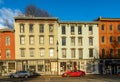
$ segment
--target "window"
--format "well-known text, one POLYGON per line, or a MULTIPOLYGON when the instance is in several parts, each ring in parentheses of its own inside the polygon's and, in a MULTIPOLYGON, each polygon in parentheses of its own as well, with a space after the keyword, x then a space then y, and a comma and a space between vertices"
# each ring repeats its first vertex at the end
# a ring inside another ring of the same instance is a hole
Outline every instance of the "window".
POLYGON ((39 36, 39 42, 40 44, 44 44, 44 36, 39 36))
POLYGON ((24 24, 20 24, 20 33, 24 33, 24 24))
POLYGON ((113 41, 113 37, 111 35, 110 37, 110 43, 114 42, 113 41))
POLYGON ((29 27, 29 32, 32 33, 34 32, 33 24, 30 24, 29 27))
POLYGON ((23 47, 21 50, 20 48, 21 56, 21 57, 25 57, 25 49, 23 47))
POLYGON ((118 58, 120 58, 120 49, 118 49, 118 58))
POLYGON ((44 63, 41 59, 41 62, 39 59, 38 64, 38 71, 44 72, 44 63))
POLYGON ((6 37, 6 46, 9 46, 10 44, 10 37, 6 37))
POLYGON ((62 34, 66 34, 66 30, 65 26, 62 26, 62 34))
POLYGON ((8 72, 10 72, 14 70, 15 70, 15 62, 8 62, 8 72))
POLYGON ((75 46, 75 38, 73 36, 71 39, 71 46, 75 46))
POLYGON ((79 37, 78 40, 78 46, 82 46, 82 37, 79 37))
POLYGON ((10 50, 8 48, 6 51, 6 58, 10 58, 10 50))
POLYGON ((84 58, 83 57, 83 49, 80 49, 78 50, 79 58, 80 59, 84 58))
POLYGON ((66 37, 62 37, 62 46, 66 46, 66 37))
POLYGON ((93 57, 93 49, 89 49, 89 57, 93 57))
POLYGON ((78 26, 78 34, 82 34, 82 27, 80 26, 78 26))
POLYGON ((104 43, 104 36, 102 36, 102 43, 104 43))
POLYGON ((43 57, 44 55, 44 49, 42 47, 40 50, 40 57, 43 57))
POLYGON ((110 31, 112 31, 112 23, 109 27, 110 31))
POLYGON ((105 56, 105 49, 102 49, 102 58, 106 57, 105 56))
POLYGON ((71 58, 75 58, 75 49, 71 49, 71 58))
POLYGON ((93 46, 93 38, 89 38, 89 46, 93 46))
POLYGON ((53 33, 54 29, 53 25, 51 23, 49 26, 49 32, 52 33, 53 33))
POLYGON ((52 45, 54 44, 54 38, 55 37, 51 36, 49 38, 49 44, 52 45))
POLYGON ((93 32, 92 26, 89 26, 89 33, 90 35, 94 33, 93 32))
POLYGON ((66 49, 62 49, 62 58, 66 58, 66 49))
POLYGON ((118 36, 118 43, 120 43, 120 36, 118 36))
POLYGON ((118 26, 118 31, 120 31, 120 23, 118 26))
POLYGON ((34 49, 29 49, 30 57, 34 57, 34 49))
POLYGON ((54 49, 50 49, 50 57, 53 57, 54 55, 54 49))
POLYGON ((39 27, 39 31, 40 33, 44 33, 44 24, 40 24, 39 27))
POLYGON ((110 49, 110 57, 111 59, 114 55, 114 53, 113 49, 110 49))
POLYGON ((71 35, 74 35, 74 26, 71 26, 71 35))
POLYGON ((104 25, 105 24, 101 25, 101 30, 105 31, 104 30, 104 25))
POLYGON ((29 44, 32 45, 34 44, 34 36, 29 36, 29 44))
POLYGON ((20 36, 20 43, 21 45, 25 44, 25 37, 24 36, 20 36))

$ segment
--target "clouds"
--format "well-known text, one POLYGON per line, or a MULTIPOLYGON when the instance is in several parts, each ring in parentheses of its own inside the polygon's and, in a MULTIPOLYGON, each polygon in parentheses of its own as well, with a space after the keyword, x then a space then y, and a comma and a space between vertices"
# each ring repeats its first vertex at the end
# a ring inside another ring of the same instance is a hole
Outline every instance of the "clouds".
MULTIPOLYGON (((19 15, 23 13, 18 9, 15 9, 13 10, 9 8, 1 8, 0 11, 0 27, 5 27, 10 25, 11 26, 9 27, 13 27, 14 17, 19 15), (8 23, 9 25, 7 25, 8 23), (7 24, 6 25, 6 23, 7 23, 7 24)), ((1 1, 3 0, 0 0, 1 1)))
POLYGON ((0 0, 0 4, 4 3, 3 2, 3 0, 0 0))

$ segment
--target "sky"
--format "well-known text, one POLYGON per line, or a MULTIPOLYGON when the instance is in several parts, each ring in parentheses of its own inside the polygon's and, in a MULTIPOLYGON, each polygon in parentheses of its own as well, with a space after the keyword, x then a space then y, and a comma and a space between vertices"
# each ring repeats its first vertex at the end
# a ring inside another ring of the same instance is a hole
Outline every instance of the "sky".
POLYGON ((58 20, 65 21, 92 21, 97 18, 101 16, 102 17, 116 18, 120 18, 120 0, 0 0, 0 26, 3 26, 4 19, 8 19, 11 24, 15 21, 14 20, 13 17, 18 15, 20 13, 24 13, 25 9, 25 7, 31 4, 36 6, 37 7, 46 11, 51 15, 54 17, 58 17, 60 19, 58 20))

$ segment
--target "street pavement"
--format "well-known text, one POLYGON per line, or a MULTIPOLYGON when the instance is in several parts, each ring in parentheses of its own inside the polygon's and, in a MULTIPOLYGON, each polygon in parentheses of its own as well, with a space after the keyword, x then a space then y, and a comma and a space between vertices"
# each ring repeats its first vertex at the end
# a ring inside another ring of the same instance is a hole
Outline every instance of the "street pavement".
POLYGON ((30 78, 12 78, 12 79, 8 77, 0 77, 0 82, 120 82, 120 76, 112 75, 87 75, 84 77, 68 77, 54 76, 42 76, 30 78))

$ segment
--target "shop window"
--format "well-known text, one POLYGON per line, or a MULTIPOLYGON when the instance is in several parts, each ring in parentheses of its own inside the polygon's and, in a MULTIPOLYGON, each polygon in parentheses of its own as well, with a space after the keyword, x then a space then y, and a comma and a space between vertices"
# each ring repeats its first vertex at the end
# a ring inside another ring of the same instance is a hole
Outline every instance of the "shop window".
POLYGON ((15 70, 15 62, 9 62, 8 65, 8 72, 14 72, 15 70))

